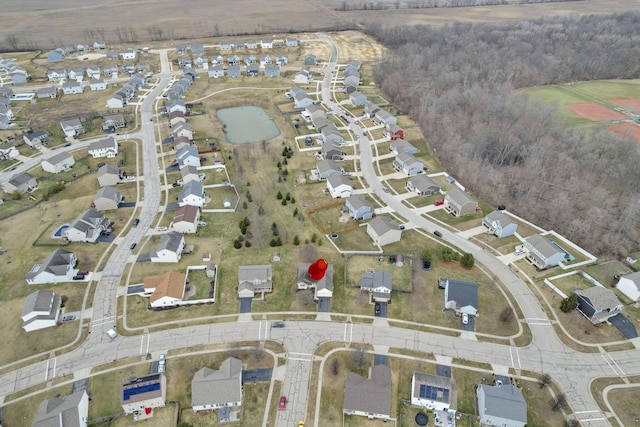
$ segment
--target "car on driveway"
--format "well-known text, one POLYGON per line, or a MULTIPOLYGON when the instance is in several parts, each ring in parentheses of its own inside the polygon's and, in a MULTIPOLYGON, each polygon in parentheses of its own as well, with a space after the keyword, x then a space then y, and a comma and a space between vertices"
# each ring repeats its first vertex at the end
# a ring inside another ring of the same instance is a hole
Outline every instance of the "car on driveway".
POLYGON ((66 322, 75 320, 77 318, 73 315, 66 315, 62 317, 62 322, 66 322))
POLYGON ((278 410, 285 410, 286 406, 287 400, 286 396, 281 396, 279 402, 278 410))
POLYGON ((375 305, 375 316, 379 316, 381 312, 381 304, 378 302, 376 302, 375 305))
POLYGON ((435 206, 439 206, 443 205, 445 201, 442 199, 437 200, 434 204, 435 206))
POLYGON ((462 324, 467 325, 469 322, 469 317, 467 313, 462 313, 461 320, 462 320, 462 324))

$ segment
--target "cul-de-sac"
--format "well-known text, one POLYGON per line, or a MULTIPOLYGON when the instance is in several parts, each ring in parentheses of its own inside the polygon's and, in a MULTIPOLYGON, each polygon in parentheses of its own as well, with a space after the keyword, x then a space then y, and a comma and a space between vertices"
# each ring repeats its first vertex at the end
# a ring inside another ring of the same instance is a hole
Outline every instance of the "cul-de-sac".
POLYGON ((97 4, 7 0, 0 22, 0 426, 167 426, 327 427, 436 426, 632 426, 640 423, 640 57, 640 1, 383 1, 293 0, 173 3, 163 0, 97 4))

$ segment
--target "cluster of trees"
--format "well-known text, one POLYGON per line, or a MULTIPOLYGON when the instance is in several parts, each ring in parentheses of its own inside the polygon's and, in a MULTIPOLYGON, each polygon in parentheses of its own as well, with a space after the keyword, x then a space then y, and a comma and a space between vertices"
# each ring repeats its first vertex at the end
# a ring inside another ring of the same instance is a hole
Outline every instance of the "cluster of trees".
POLYGON ((400 9, 423 9, 436 8, 459 7, 472 7, 497 5, 520 4, 551 3, 573 1, 579 0, 402 0, 385 0, 372 2, 349 3, 345 0, 334 10, 340 11, 357 10, 377 10, 400 9))
POLYGON ((421 26, 384 27, 377 23, 367 24, 367 32, 389 48, 375 70, 376 81, 395 104, 419 124, 444 167, 481 198, 495 205, 504 204, 512 211, 548 229, 555 229, 574 241, 598 253, 621 254, 639 246, 640 238, 640 155, 634 141, 617 136, 604 127, 595 130, 571 129, 564 125, 555 106, 531 99, 516 89, 539 85, 557 84, 596 79, 631 79, 640 76, 640 12, 630 12, 618 15, 553 18, 503 23, 498 25, 458 23, 440 28, 421 26))

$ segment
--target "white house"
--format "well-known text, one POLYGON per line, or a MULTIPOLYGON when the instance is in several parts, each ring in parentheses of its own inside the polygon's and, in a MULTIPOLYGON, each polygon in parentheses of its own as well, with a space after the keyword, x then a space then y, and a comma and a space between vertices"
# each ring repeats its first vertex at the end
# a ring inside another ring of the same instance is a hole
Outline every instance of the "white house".
POLYGON ((351 181, 346 176, 340 175, 332 175, 327 178, 327 185, 326 187, 330 195, 334 198, 343 198, 350 197, 353 190, 353 186, 351 185, 351 181))
POLYGON ((135 60, 136 56, 136 52, 135 50, 131 48, 128 48, 121 52, 120 55, 123 60, 135 60))
POLYGON ((41 161, 41 166, 44 171, 56 174, 64 171, 72 167, 76 163, 71 153, 65 152, 60 152, 49 158, 41 161))
POLYGON ((106 107, 110 109, 116 109, 123 108, 126 104, 126 98, 121 95, 117 93, 108 98, 106 102, 106 107))
POLYGON ((90 89, 93 91, 107 90, 107 84, 105 80, 104 79, 96 78, 92 78, 89 83, 90 89))
POLYGON ((174 215, 173 224, 173 228, 176 232, 183 233, 196 233, 200 219, 200 211, 197 206, 185 205, 177 208, 174 215))
POLYGON ((73 119, 60 122, 61 127, 66 137, 74 137, 81 134, 85 133, 83 126, 79 118, 75 118, 77 119, 73 119))
POLYGON ((500 211, 496 210, 487 215, 482 221, 482 225, 487 228, 488 232, 493 234, 500 238, 510 236, 514 234, 517 228, 517 223, 508 215, 500 211))
POLYGON ((163 372, 140 377, 127 379, 123 384, 120 393, 120 403, 125 413, 130 414, 136 412, 144 412, 146 408, 156 408, 165 406, 166 398, 166 378, 163 372))
POLYGON ((86 427, 88 423, 88 419, 89 397, 85 389, 66 396, 56 397, 44 400, 40 405, 38 412, 32 424, 32 427, 45 427, 58 426, 63 427, 67 426, 82 427, 86 427))
POLYGON ((85 242, 94 243, 99 239, 100 235, 108 230, 110 222, 104 215, 94 209, 88 209, 81 214, 70 223, 68 228, 63 230, 62 234, 69 242, 85 242))
POLYGON ((88 153, 94 158, 100 158, 104 157, 109 158, 113 158, 117 156, 118 152, 118 145, 117 140, 113 137, 108 137, 97 141, 91 142, 88 148, 88 153))
POLYGON ((3 191, 8 194, 12 194, 17 191, 22 194, 32 191, 37 188, 38 184, 36 178, 26 172, 12 176, 8 181, 3 182, 1 185, 3 191))
POLYGON ((153 308, 172 307, 178 306, 184 298, 186 278, 186 274, 170 271, 160 276, 145 277, 143 286, 146 293, 151 293, 149 306, 153 308))
POLYGON ((385 216, 377 216, 367 223, 367 233, 373 241, 374 245, 383 246, 392 243, 400 241, 402 230, 399 224, 385 216))
POLYGON ((161 235, 159 245, 151 249, 149 254, 151 262, 166 263, 176 263, 180 261, 185 245, 185 240, 183 234, 172 230, 171 232, 161 235))
POLYGON ((188 205, 199 207, 203 207, 205 203, 204 188, 201 182, 197 181, 190 181, 182 187, 183 189, 181 193, 178 197, 179 206, 183 206, 188 205))
POLYGON ((61 297, 50 290, 40 290, 31 294, 26 298, 21 317, 22 321, 22 328, 27 332, 56 326, 59 319, 61 304, 61 297))
POLYGON ((42 263, 34 265, 29 273, 25 277, 27 284, 42 284, 67 282, 72 281, 75 272, 74 268, 76 264, 77 260, 75 253, 69 252, 62 249, 55 249, 51 254, 46 257, 42 263))
POLYGON ((196 412, 206 410, 212 410, 224 407, 236 407, 242 405, 242 364, 241 360, 234 358, 229 358, 221 363, 219 370, 215 370, 205 367, 196 372, 192 380, 191 387, 192 409, 196 412))
POLYGON ((192 145, 188 145, 180 148, 176 151, 176 159, 179 163, 179 167, 187 166, 201 167, 200 161, 200 158, 197 147, 192 145))
POLYGON ((545 237, 541 235, 533 235, 524 240, 523 246, 527 251, 526 259, 538 269, 543 269, 555 267, 565 260, 566 253, 545 237))
POLYGON ((447 412, 447 415, 454 416, 457 409, 457 386, 456 381, 448 377, 440 376, 414 371, 412 378, 411 393, 411 405, 424 408, 436 412, 447 412))
POLYGON ((69 82, 65 82, 62 86, 63 93, 68 95, 71 94, 78 94, 83 93, 84 88, 81 82, 73 81, 67 81, 69 82))
POLYGON ((408 176, 412 176, 423 172, 424 166, 421 161, 411 154, 405 151, 397 155, 393 162, 393 166, 396 171, 403 172, 408 176))
POLYGON ((621 276, 617 284, 616 283, 616 288, 633 301, 640 303, 640 272, 637 272, 621 276))

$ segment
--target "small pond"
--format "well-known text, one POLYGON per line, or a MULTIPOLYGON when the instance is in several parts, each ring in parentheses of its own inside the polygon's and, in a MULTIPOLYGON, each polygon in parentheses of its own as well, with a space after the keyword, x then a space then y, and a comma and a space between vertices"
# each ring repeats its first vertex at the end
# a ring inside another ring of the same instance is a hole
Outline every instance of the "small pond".
POLYGON ((272 119, 262 108, 254 106, 243 106, 218 110, 216 115, 225 126, 225 133, 227 140, 231 143, 238 144, 253 143, 271 139, 279 135, 280 131, 272 119))

